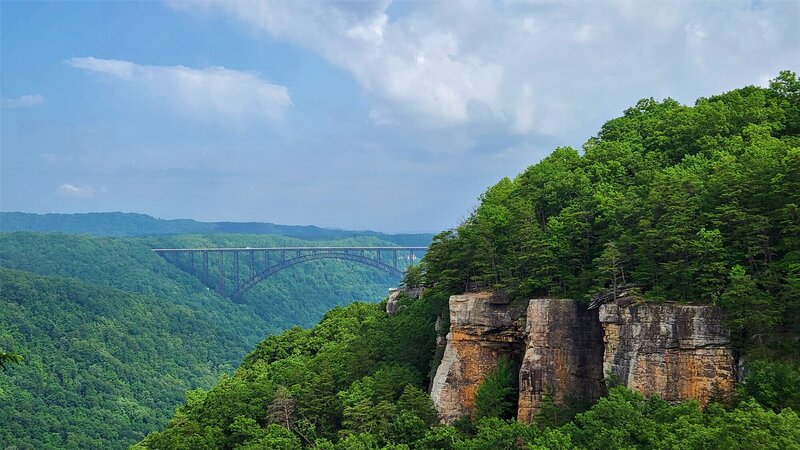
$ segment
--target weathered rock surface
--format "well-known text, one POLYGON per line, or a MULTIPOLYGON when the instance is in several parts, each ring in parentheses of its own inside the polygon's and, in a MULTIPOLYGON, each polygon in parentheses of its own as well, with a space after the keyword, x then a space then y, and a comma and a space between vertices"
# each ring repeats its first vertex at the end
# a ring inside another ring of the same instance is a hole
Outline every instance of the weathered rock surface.
POLYGON ((598 318, 598 310, 589 310, 582 304, 573 300, 543 299, 532 299, 528 306, 525 338, 526 348, 519 374, 519 400, 517 420, 525 422, 533 421, 545 395, 550 394, 554 403, 564 404, 570 401, 594 401, 605 393, 603 366, 603 330, 598 318))
POLYGON ((512 356, 522 350, 521 346, 524 324, 524 305, 512 305, 508 299, 488 291, 451 296, 449 301, 450 317, 450 330, 442 360, 438 368, 432 384, 431 397, 443 422, 450 423, 459 418, 474 412, 474 398, 477 387, 487 374, 496 367, 498 359, 503 355, 512 356))
POLYGON ((443 357, 432 382, 431 396, 443 422, 450 423, 463 416, 474 413, 476 389, 488 373, 495 368, 500 357, 504 355, 521 362, 518 420, 530 422, 539 410, 544 396, 550 394, 557 405, 571 401, 593 401, 605 393, 605 377, 611 379, 645 395, 657 395, 670 402, 694 398, 706 403, 713 393, 730 394, 736 382, 737 368, 728 332, 722 324, 722 313, 717 307, 667 304, 632 305, 611 303, 600 306, 599 310, 589 310, 574 300, 534 299, 524 305, 512 304, 505 298, 489 292, 478 292, 450 297, 450 326, 443 357))
POLYGON ((603 305, 599 309, 599 319, 603 326, 605 348, 603 364, 604 372, 628 387, 645 395, 658 395, 669 402, 694 398, 706 403, 714 390, 724 394, 733 390, 736 378, 736 364, 728 332, 722 324, 722 311, 715 306, 695 306, 664 304, 636 305, 621 307, 612 303, 603 305))
POLYGON ((390 288, 386 306, 386 313, 390 316, 396 313, 399 307, 398 301, 401 294, 407 295, 409 297, 417 299, 421 297, 424 288, 390 288))

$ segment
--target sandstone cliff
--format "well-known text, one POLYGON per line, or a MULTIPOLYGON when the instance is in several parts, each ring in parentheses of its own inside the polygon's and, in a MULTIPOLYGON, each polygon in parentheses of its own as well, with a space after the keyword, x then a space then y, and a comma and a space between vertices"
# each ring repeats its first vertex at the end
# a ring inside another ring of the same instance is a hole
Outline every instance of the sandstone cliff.
POLYGON ((713 392, 729 393, 733 390, 736 378, 736 365, 728 331, 722 326, 722 314, 719 308, 711 306, 694 306, 667 304, 634 305, 622 308, 612 303, 600 306, 599 319, 603 325, 605 352, 603 367, 605 373, 630 388, 645 395, 658 395, 667 401, 674 401, 693 398, 705 403, 713 392))
POLYGON ((481 292, 452 296, 449 301, 450 317, 450 328, 443 357, 433 381, 431 393, 432 399, 443 422, 450 423, 459 418, 474 412, 474 397, 476 389, 485 376, 495 367, 501 355, 513 356, 520 353, 524 323, 520 319, 524 317, 524 306, 517 306, 510 304, 509 300, 488 292, 481 292))
POLYGON ((395 314, 399 308, 399 299, 400 295, 405 295, 411 298, 417 299, 420 298, 423 292, 423 288, 395 288, 389 289, 389 294, 386 306, 386 313, 391 316, 395 314))
POLYGON ((569 401, 594 401, 605 393, 603 369, 603 334, 596 310, 587 310, 585 306, 572 300, 534 299, 529 302, 525 335, 526 349, 520 368, 519 379, 519 391, 518 420, 526 422, 533 420, 545 395, 551 395, 555 404, 563 404, 569 401))
POLYGON ((658 395, 669 401, 697 398, 704 404, 714 392, 727 393, 733 389, 736 377, 736 367, 728 333, 722 325, 721 310, 712 306, 684 306, 671 304, 619 306, 613 303, 601 306, 599 310, 587 310, 581 303, 571 300, 535 299, 522 306, 491 293, 481 292, 450 297, 450 328, 443 357, 432 383, 431 396, 443 422, 448 423, 474 412, 474 395, 483 378, 496 367, 499 358, 505 354, 520 363, 518 421, 529 421, 534 418, 545 395, 550 395, 557 405, 569 400, 594 401, 605 392, 605 378, 610 378, 646 395, 658 395))

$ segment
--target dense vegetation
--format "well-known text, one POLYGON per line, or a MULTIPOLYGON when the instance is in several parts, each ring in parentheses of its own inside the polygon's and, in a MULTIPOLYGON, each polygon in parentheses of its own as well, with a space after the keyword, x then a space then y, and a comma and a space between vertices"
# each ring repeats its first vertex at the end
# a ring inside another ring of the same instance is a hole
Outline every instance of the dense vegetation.
POLYGON ((183 305, 167 302, 155 297, 91 285, 72 279, 42 276, 0 268, 0 310, 0 347, 11 348, 25 356, 24 364, 9 367, 0 377, 0 442, 20 448, 120 448, 165 422, 174 406, 183 399, 183 392, 198 385, 207 386, 215 382, 220 372, 225 372, 238 362, 246 342, 226 324, 214 320, 183 305))
POLYGON ((505 177, 482 196, 480 205, 462 225, 437 235, 426 258, 427 284, 452 292, 461 292, 475 285, 506 289, 518 299, 544 295, 585 299, 593 292, 626 283, 638 285, 646 300, 721 304, 743 345, 783 346, 786 352, 797 352, 797 342, 782 335, 798 336, 800 321, 800 81, 792 72, 783 72, 768 88, 748 87, 697 101, 693 108, 671 101, 642 100, 619 117, 604 124, 597 137, 587 140, 582 152, 562 147, 512 180, 505 177))
MULTIPOLYGON (((373 269, 351 263, 329 260, 317 261, 287 269, 257 286, 238 305, 220 297, 194 277, 150 251, 151 247, 311 245, 305 241, 279 236, 226 234, 165 236, 130 238, 104 238, 74 235, 19 232, 0 234, 0 277, 0 355, 9 355, 0 374, 0 448, 13 445, 21 449, 71 448, 124 448, 154 430, 162 428, 188 389, 212 386, 221 374, 230 372, 263 337, 295 325, 311 326, 331 307, 369 298, 379 298, 398 281, 373 269), (25 360, 19 365, 16 354, 21 354, 25 360)), ((319 242, 315 245, 388 245, 373 236, 319 242)))
POLYGON ((160 449, 202 448, 439 449, 800 448, 800 371, 797 367, 800 301, 800 79, 785 71, 767 88, 749 87, 698 101, 692 108, 673 101, 644 100, 603 126, 599 134, 586 143, 582 152, 561 147, 513 180, 504 179, 481 196, 481 203, 461 226, 437 235, 421 266, 410 270, 404 282, 408 287, 427 286, 422 300, 402 299, 398 314, 386 317, 379 306, 356 304, 330 312, 319 325, 309 330, 295 329, 263 341, 238 370, 209 391, 195 390, 163 431, 149 435, 137 448, 160 449), (445 298, 477 287, 502 289, 519 299, 540 295, 587 299, 593 292, 635 285, 639 301, 671 301, 721 304, 742 352, 747 352, 748 374, 733 398, 716 398, 703 410, 693 400, 675 406, 611 385, 609 395, 582 412, 547 403, 532 425, 513 421, 514 369, 504 363, 476 389, 477 414, 449 426, 436 425, 426 391, 437 358, 432 325, 438 315, 446 315, 445 298))
POLYGON ((232 233, 237 234, 261 234, 278 235, 312 241, 362 237, 369 236, 403 246, 426 246, 430 242, 431 234, 388 234, 370 231, 359 231, 332 229, 310 226, 280 225, 271 223, 249 222, 201 222, 189 219, 157 219, 144 214, 127 213, 39 214, 16 212, 0 212, 0 232, 30 231, 43 232, 54 232, 123 237, 163 235, 232 233))
POLYGON ((507 366, 479 388, 487 397, 479 401, 478 421, 463 420, 455 426, 436 425, 436 413, 426 392, 426 375, 435 351, 433 325, 436 315, 443 312, 446 296, 430 293, 420 300, 402 298, 399 313, 390 317, 383 312, 382 305, 355 304, 330 311, 318 325, 310 330, 294 329, 265 340, 245 360, 232 377, 225 377, 211 390, 194 390, 163 432, 150 434, 136 449, 293 449, 308 448, 345 450, 394 449, 573 449, 761 448, 780 449, 800 447, 800 418, 789 408, 776 413, 743 395, 735 406, 714 403, 702 410, 694 400, 674 406, 656 398, 647 399, 623 388, 612 388, 610 395, 566 424, 552 421, 546 412, 534 424, 526 425, 500 418, 508 411, 501 394, 509 391, 507 366))
POLYGON ((348 433, 395 433, 398 437, 424 430, 435 422, 436 415, 423 383, 431 368, 430 361, 435 345, 434 320, 445 305, 446 296, 418 301, 404 299, 399 313, 391 317, 387 316, 380 305, 357 303, 330 311, 317 326, 309 330, 297 328, 267 339, 258 345, 231 377, 224 377, 219 384, 209 391, 198 390, 191 393, 186 404, 181 406, 165 431, 148 436, 142 445, 148 448, 178 449, 223 448, 284 448, 276 442, 303 442, 310 444, 320 439, 345 438, 348 433))

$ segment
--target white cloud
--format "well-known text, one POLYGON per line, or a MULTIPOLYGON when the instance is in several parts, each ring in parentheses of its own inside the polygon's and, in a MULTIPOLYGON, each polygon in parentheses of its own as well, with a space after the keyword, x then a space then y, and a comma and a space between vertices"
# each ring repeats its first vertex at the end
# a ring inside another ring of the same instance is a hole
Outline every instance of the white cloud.
POLYGON ((642 97, 671 96, 683 101, 756 82, 765 73, 776 75, 780 69, 800 69, 800 31, 796 24, 800 6, 797 2, 767 2, 756 4, 746 0, 723 2, 673 2, 620 0, 607 2, 420 2, 400 4, 397 15, 389 2, 284 2, 262 1, 232 2, 177 2, 174 9, 212 14, 220 11, 255 31, 308 48, 335 65, 347 70, 372 97, 383 118, 436 126, 455 126, 479 122, 500 126, 512 132, 569 135, 594 127, 642 97), (388 118, 384 111, 393 111, 396 117, 388 118))
POLYGON ((86 199, 95 197, 96 194, 106 192, 105 188, 96 189, 90 186, 78 186, 68 183, 64 183, 58 187, 56 191, 58 195, 68 198, 73 198, 86 199))
POLYGON ((277 38, 289 40, 317 51, 333 63, 350 71, 364 88, 381 100, 389 101, 404 108, 402 112, 409 116, 421 115, 442 124, 462 123, 470 118, 470 109, 476 106, 489 110, 496 116, 500 115, 500 87, 502 79, 502 66, 470 56, 461 51, 458 35, 446 32, 418 32, 414 28, 389 23, 386 9, 390 3, 345 2, 337 3, 305 2, 223 2, 219 3, 176 3, 176 8, 183 9, 192 7, 207 9, 219 8, 259 30, 266 30, 277 38))
POLYGON ((29 108, 37 106, 44 102, 44 96, 37 94, 32 95, 25 95, 15 98, 6 99, 2 99, 2 107, 11 109, 22 108, 29 108))
POLYGON ((88 57, 74 57, 65 62, 71 66, 93 72, 106 74, 129 83, 159 99, 164 99, 177 111, 192 118, 223 122, 233 122, 237 120, 252 118, 277 119, 292 102, 286 87, 268 82, 255 73, 233 70, 222 67, 211 67, 203 69, 196 69, 183 66, 158 66, 137 64, 132 62, 88 57))

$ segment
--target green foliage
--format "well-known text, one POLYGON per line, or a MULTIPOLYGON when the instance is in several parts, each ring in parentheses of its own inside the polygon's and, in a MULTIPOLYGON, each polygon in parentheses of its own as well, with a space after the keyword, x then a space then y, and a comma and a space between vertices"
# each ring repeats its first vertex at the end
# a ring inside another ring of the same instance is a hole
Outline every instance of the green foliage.
POLYGON ((405 386, 397 402, 397 407, 401 412, 410 414, 420 419, 427 426, 432 426, 438 421, 438 417, 432 401, 429 395, 419 388, 411 384, 405 386))
POLYGON ((474 212, 459 226, 436 235, 423 261, 426 285, 453 294, 477 288, 502 288, 518 299, 545 296, 584 298, 599 290, 615 289, 622 281, 639 285, 646 301, 667 300, 722 305, 735 328, 742 351, 758 347, 798 359, 798 347, 780 335, 797 333, 800 313, 800 161, 800 81, 793 72, 783 72, 766 88, 751 86, 696 101, 692 107, 670 100, 643 99, 621 116, 605 123, 596 137, 587 140, 582 152, 563 146, 513 179, 505 178, 487 190, 474 212))
POLYGON ((540 404, 538 413, 534 419, 537 426, 541 429, 558 427, 569 422, 580 412, 587 410, 590 405, 583 402, 579 402, 568 397, 563 404, 558 404, 553 401, 552 394, 548 392, 543 395, 542 401, 540 404))
POLYGON ((741 448, 797 448, 800 441, 800 418, 791 410, 787 409, 778 414, 767 410, 754 402, 746 402, 731 411, 712 406, 705 414, 693 400, 673 406, 657 398, 647 399, 624 388, 613 388, 607 398, 603 398, 587 412, 578 415, 575 421, 559 429, 569 434, 572 445, 577 448, 600 449, 639 448, 645 449, 678 448, 692 449, 741 448))
POLYGON ((422 266, 418 265, 411 265, 406 268, 405 273, 401 282, 401 287, 403 287, 411 289, 418 288, 424 285, 424 274, 422 266))
POLYGON ((478 387, 475 394, 476 418, 500 418, 507 419, 513 417, 516 412, 516 401, 518 394, 516 386, 517 372, 510 361, 502 356, 498 361, 496 368, 489 372, 478 387))
POLYGON ((24 448, 83 448, 90 447, 119 448, 138 439, 165 423, 188 389, 198 386, 210 386, 222 371, 229 370, 243 351, 243 342, 229 342, 223 345, 210 336, 226 337, 231 333, 217 322, 184 306, 153 297, 88 284, 72 279, 42 276, 20 271, 0 269, 0 344, 26 354, 26 362, 0 375, 0 441, 24 448))
POLYGON ((225 377, 207 393, 200 393, 176 412, 176 416, 163 431, 149 435, 140 445, 152 449, 167 449, 184 446, 187 441, 199 446, 229 448, 261 441, 257 429, 277 425, 293 433, 304 445, 322 448, 401 448, 425 437, 429 428, 438 421, 431 401, 422 388, 435 345, 434 322, 445 306, 437 298, 402 299, 404 307, 391 317, 386 315, 377 304, 356 303, 329 311, 317 326, 309 330, 291 329, 280 335, 267 338, 246 359, 232 377, 225 377))
MULTIPOLYGON (((332 306, 362 298, 379 298, 397 281, 366 267, 335 261, 320 261, 288 269, 257 286, 241 305, 220 297, 190 274, 151 252, 152 247, 309 245, 304 241, 277 236, 234 235, 170 236, 139 238, 100 238, 73 235, 18 232, 0 234, 0 266, 16 269, 0 271, 0 347, 26 355, 25 364, 14 365, 0 375, 0 442, 22 448, 123 448, 165 425, 188 389, 211 387, 223 373, 230 372, 263 336, 294 325, 312 325, 332 306)), ((292 385, 308 356, 286 359, 328 339, 324 335, 306 342, 307 331, 297 328, 279 337, 281 344, 270 345, 263 359, 284 361, 273 368, 276 382, 266 383, 251 391, 230 381, 223 384, 233 395, 254 397, 253 403, 242 401, 241 409, 229 409, 245 417, 252 411, 262 411, 258 424, 264 425, 269 405, 279 406, 274 397, 280 385, 292 385)), ((328 374, 309 390, 304 412, 313 419, 294 414, 292 433, 308 433, 307 421, 327 432, 339 421, 316 423, 317 411, 330 411, 333 405, 326 396, 312 397, 313 392, 328 392, 337 376, 328 374)), ((227 421, 215 422, 199 431, 197 441, 172 442, 178 448, 201 448, 200 441, 215 449, 236 416, 227 421)), ((358 237, 324 245, 388 245, 374 237, 358 237)), ((420 358, 422 370, 427 371, 427 358, 420 358)), ((298 399, 299 392, 289 391, 289 398, 298 399)))
POLYGON ((479 420, 476 425, 476 432, 474 437, 468 438, 454 444, 453 448, 457 450, 484 450, 503 449, 524 448, 524 444, 532 441, 538 430, 528 425, 522 424, 512 420, 510 421, 503 420, 496 417, 486 417, 479 420))
POLYGON ((7 365, 12 363, 16 364, 20 364, 23 362, 24 358, 20 355, 16 353, 12 352, 0 351, 0 370, 4 370, 9 366, 7 365))
POLYGON ((757 360, 747 363, 747 375, 744 381, 740 386, 740 394, 746 397, 753 397, 760 405, 778 412, 785 408, 790 408, 795 411, 800 411, 800 369, 795 365, 777 361, 757 360))
POLYGON ((726 309, 728 323, 732 330, 750 339, 760 339, 763 335, 773 329, 780 319, 782 311, 779 309, 782 305, 774 303, 768 293, 760 289, 753 278, 748 274, 742 266, 736 264, 729 273, 729 286, 720 298, 719 304, 726 309))

